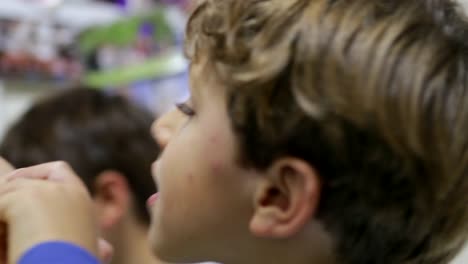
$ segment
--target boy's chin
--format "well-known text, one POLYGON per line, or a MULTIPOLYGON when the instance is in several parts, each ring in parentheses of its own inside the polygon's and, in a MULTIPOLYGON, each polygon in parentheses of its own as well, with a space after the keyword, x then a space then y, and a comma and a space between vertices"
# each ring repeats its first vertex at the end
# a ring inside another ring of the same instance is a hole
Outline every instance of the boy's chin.
POLYGON ((153 247, 153 254, 156 258, 157 259, 164 262, 173 263, 191 263, 202 262, 197 260, 193 258, 188 257, 181 254, 181 248, 179 248, 179 251, 175 250, 169 250, 171 251, 160 249, 162 248, 153 247))
POLYGON ((193 261, 188 261, 182 256, 181 256, 183 248, 179 247, 167 239, 164 239, 157 235, 156 230, 151 226, 149 234, 149 241, 152 253, 157 259, 165 262, 176 263, 190 263, 193 261))
POLYGON ((190 253, 184 251, 184 246, 181 246, 180 243, 176 243, 180 246, 174 245, 169 245, 168 241, 164 242, 165 241, 159 241, 153 240, 154 238, 150 236, 150 243, 153 254, 157 259, 164 262, 175 263, 195 263, 202 262, 206 261, 206 260, 190 255, 190 253))
POLYGON ((148 241, 152 252, 155 257, 163 262, 176 263, 193 263, 204 262, 212 256, 213 252, 203 247, 196 247, 204 244, 182 236, 182 237, 177 234, 169 233, 164 232, 164 228, 161 227, 153 217, 149 229, 148 241))

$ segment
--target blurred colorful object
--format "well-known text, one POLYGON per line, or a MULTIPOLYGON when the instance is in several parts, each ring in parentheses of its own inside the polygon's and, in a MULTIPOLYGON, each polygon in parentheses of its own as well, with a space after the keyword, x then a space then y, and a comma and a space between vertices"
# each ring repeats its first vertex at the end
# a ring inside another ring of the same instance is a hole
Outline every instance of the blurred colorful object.
MULTIPOLYGON (((94 28, 86 31, 79 38, 79 50, 85 59, 86 73, 83 79, 86 84, 103 88, 125 86, 143 80, 156 79, 180 73, 186 70, 187 64, 182 55, 181 46, 183 33, 171 24, 167 7, 161 6, 149 14, 131 17, 108 26, 94 28)), ((184 15, 181 19, 185 19, 184 15)))
POLYGON ((158 114, 187 96, 188 90, 187 63, 182 53, 182 46, 189 1, 108 0, 104 2, 94 2, 90 0, 2 0, 0 4, 0 80, 4 79, 11 83, 18 79, 23 83, 31 83, 33 87, 38 89, 54 86, 62 87, 74 82, 78 81, 93 87, 119 93, 123 93, 158 114), (149 2, 156 3, 152 8, 145 8, 149 2), (147 12, 137 13, 137 9, 142 9, 147 12))
POLYGON ((10 79, 53 80, 72 80, 81 78, 82 67, 79 56, 74 53, 73 45, 76 38, 82 30, 95 26, 113 23, 122 17, 123 13, 119 8, 111 4, 94 2, 70 0, 9 0, 0 2, 0 78, 10 79))

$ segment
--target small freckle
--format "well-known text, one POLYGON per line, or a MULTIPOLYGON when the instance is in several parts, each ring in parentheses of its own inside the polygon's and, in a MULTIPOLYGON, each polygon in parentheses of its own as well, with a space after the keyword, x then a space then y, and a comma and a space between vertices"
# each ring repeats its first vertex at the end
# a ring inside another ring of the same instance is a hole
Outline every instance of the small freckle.
POLYGON ((190 173, 189 172, 188 177, 189 182, 193 182, 194 178, 192 173, 190 173))
POLYGON ((219 174, 221 172, 222 168, 222 163, 218 161, 214 161, 216 162, 213 162, 212 166, 212 170, 215 174, 219 174))

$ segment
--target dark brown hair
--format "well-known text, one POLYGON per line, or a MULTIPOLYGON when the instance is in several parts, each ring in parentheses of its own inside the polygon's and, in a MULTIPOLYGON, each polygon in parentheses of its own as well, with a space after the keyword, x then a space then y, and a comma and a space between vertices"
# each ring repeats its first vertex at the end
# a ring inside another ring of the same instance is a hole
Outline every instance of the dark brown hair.
POLYGON ((81 88, 61 92, 34 105, 26 112, 22 118, 9 129, 0 148, 0 156, 3 156, 15 166, 19 168, 57 160, 67 161, 83 180, 93 194, 94 181, 98 175, 106 170, 113 170, 122 174, 127 180, 135 200, 135 206, 138 216, 142 223, 149 224, 149 218, 145 200, 156 191, 151 175, 151 163, 156 159, 160 149, 150 135, 150 127, 153 121, 153 117, 150 113, 131 103, 123 97, 96 90, 81 88))
POLYGON ((208 61, 208 66, 226 87, 228 107, 232 125, 240 143, 240 158, 243 165, 263 170, 279 157, 294 156, 306 160, 319 171, 324 183, 318 217, 335 239, 338 264, 447 263, 464 243, 468 229, 468 74, 467 46, 464 41, 467 27, 452 1, 410 0, 395 1, 375 0, 203 0, 190 18, 188 27, 186 53, 194 63, 203 59, 208 61))

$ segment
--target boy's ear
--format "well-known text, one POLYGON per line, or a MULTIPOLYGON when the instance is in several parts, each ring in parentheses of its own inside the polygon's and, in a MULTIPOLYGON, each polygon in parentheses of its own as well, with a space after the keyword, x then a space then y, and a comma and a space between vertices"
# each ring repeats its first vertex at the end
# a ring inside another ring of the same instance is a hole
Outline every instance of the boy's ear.
POLYGON ((105 230, 113 227, 121 220, 130 209, 131 195, 128 183, 125 177, 119 172, 110 170, 102 172, 97 176, 94 185, 94 199, 97 211, 99 226, 105 230))
POLYGON ((306 162, 300 159, 292 158, 283 158, 274 162, 267 171, 265 177, 261 179, 256 188, 254 199, 254 213, 250 223, 250 229, 253 234, 260 237, 285 238, 295 235, 300 229, 304 228, 307 223, 315 213, 318 207, 320 198, 321 186, 319 176, 315 169, 306 162))

